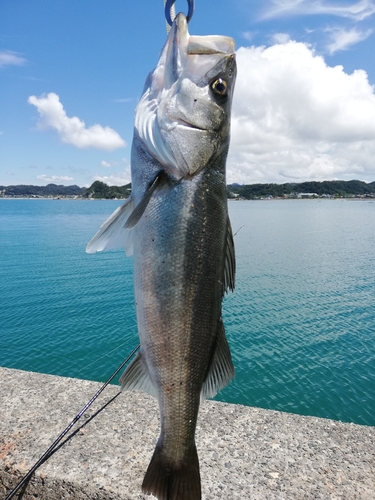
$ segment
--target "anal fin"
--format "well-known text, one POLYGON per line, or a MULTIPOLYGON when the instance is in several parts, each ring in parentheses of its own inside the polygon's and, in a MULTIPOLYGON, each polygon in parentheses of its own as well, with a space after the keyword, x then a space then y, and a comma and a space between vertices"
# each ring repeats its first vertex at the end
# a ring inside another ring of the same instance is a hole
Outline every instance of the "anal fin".
POLYGON ((216 343, 210 368, 204 381, 201 393, 201 399, 209 398, 213 397, 233 379, 234 375, 234 368, 228 343, 225 334, 224 324, 220 318, 217 334, 216 343))
POLYGON ((223 283, 223 294, 229 290, 234 291, 235 283, 235 273, 236 269, 235 252, 233 234, 230 221, 228 216, 227 223, 227 234, 225 250, 224 276, 223 283))
POLYGON ((151 379, 146 365, 143 359, 142 352, 141 350, 136 356, 120 377, 121 390, 141 390, 155 397, 157 397, 156 391, 151 379))

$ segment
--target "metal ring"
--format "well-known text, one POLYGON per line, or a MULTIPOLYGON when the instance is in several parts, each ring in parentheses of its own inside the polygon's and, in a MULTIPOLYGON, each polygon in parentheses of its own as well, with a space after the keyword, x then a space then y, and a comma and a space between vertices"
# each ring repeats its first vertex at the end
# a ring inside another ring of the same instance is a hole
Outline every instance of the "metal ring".
MULTIPOLYGON (((168 0, 166 1, 165 10, 165 15, 167 23, 172 27, 173 21, 171 18, 171 10, 176 1, 177 0, 168 0)), ((187 0, 188 4, 188 8, 187 21, 188 23, 190 21, 193 15, 195 6, 195 0, 187 0)))

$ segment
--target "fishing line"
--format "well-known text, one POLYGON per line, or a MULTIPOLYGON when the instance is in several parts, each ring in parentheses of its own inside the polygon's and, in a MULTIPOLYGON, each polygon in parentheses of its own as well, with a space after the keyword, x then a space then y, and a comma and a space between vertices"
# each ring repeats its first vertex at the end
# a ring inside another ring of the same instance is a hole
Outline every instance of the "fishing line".
POLYGON ((69 436, 59 445, 59 444, 69 431, 78 421, 118 373, 138 350, 140 346, 139 344, 121 364, 110 377, 101 387, 61 433, 47 450, 21 480, 13 490, 6 496, 4 500, 10 500, 17 492, 20 488, 28 482, 34 472, 69 440, 83 427, 89 423, 95 416, 103 410, 115 399, 122 393, 120 391, 106 403, 84 424, 69 436))
POLYGON ((95 364, 102 359, 109 356, 113 352, 118 350, 129 342, 127 339, 126 341, 122 343, 113 349, 111 351, 107 352, 101 356, 99 358, 95 359, 81 368, 77 373, 79 374, 80 373, 93 364, 95 364))
POLYGON ((236 232, 235 234, 234 232, 233 238, 234 238, 245 225, 244 225, 240 226, 240 227, 236 232))

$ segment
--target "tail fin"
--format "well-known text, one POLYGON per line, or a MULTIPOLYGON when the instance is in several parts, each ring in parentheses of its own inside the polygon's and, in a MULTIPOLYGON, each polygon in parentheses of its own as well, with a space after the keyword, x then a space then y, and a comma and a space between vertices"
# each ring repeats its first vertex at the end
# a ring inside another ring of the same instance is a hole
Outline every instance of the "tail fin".
POLYGON ((143 493, 152 494, 160 500, 201 500, 201 485, 198 456, 195 444, 194 448, 189 454, 183 462, 177 464, 171 461, 164 455, 161 447, 157 445, 145 476, 142 486, 143 493))

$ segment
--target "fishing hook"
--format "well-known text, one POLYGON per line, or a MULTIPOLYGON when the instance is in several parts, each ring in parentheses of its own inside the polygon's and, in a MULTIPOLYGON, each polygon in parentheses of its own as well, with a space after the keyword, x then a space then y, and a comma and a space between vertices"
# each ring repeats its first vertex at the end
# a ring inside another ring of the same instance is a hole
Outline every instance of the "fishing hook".
MULTIPOLYGON (((165 9, 165 15, 168 26, 172 26, 173 22, 171 18, 171 10, 174 5, 176 1, 177 0, 166 0, 165 9)), ((187 22, 189 22, 191 19, 193 15, 195 6, 195 0, 187 0, 188 6, 187 22)))

